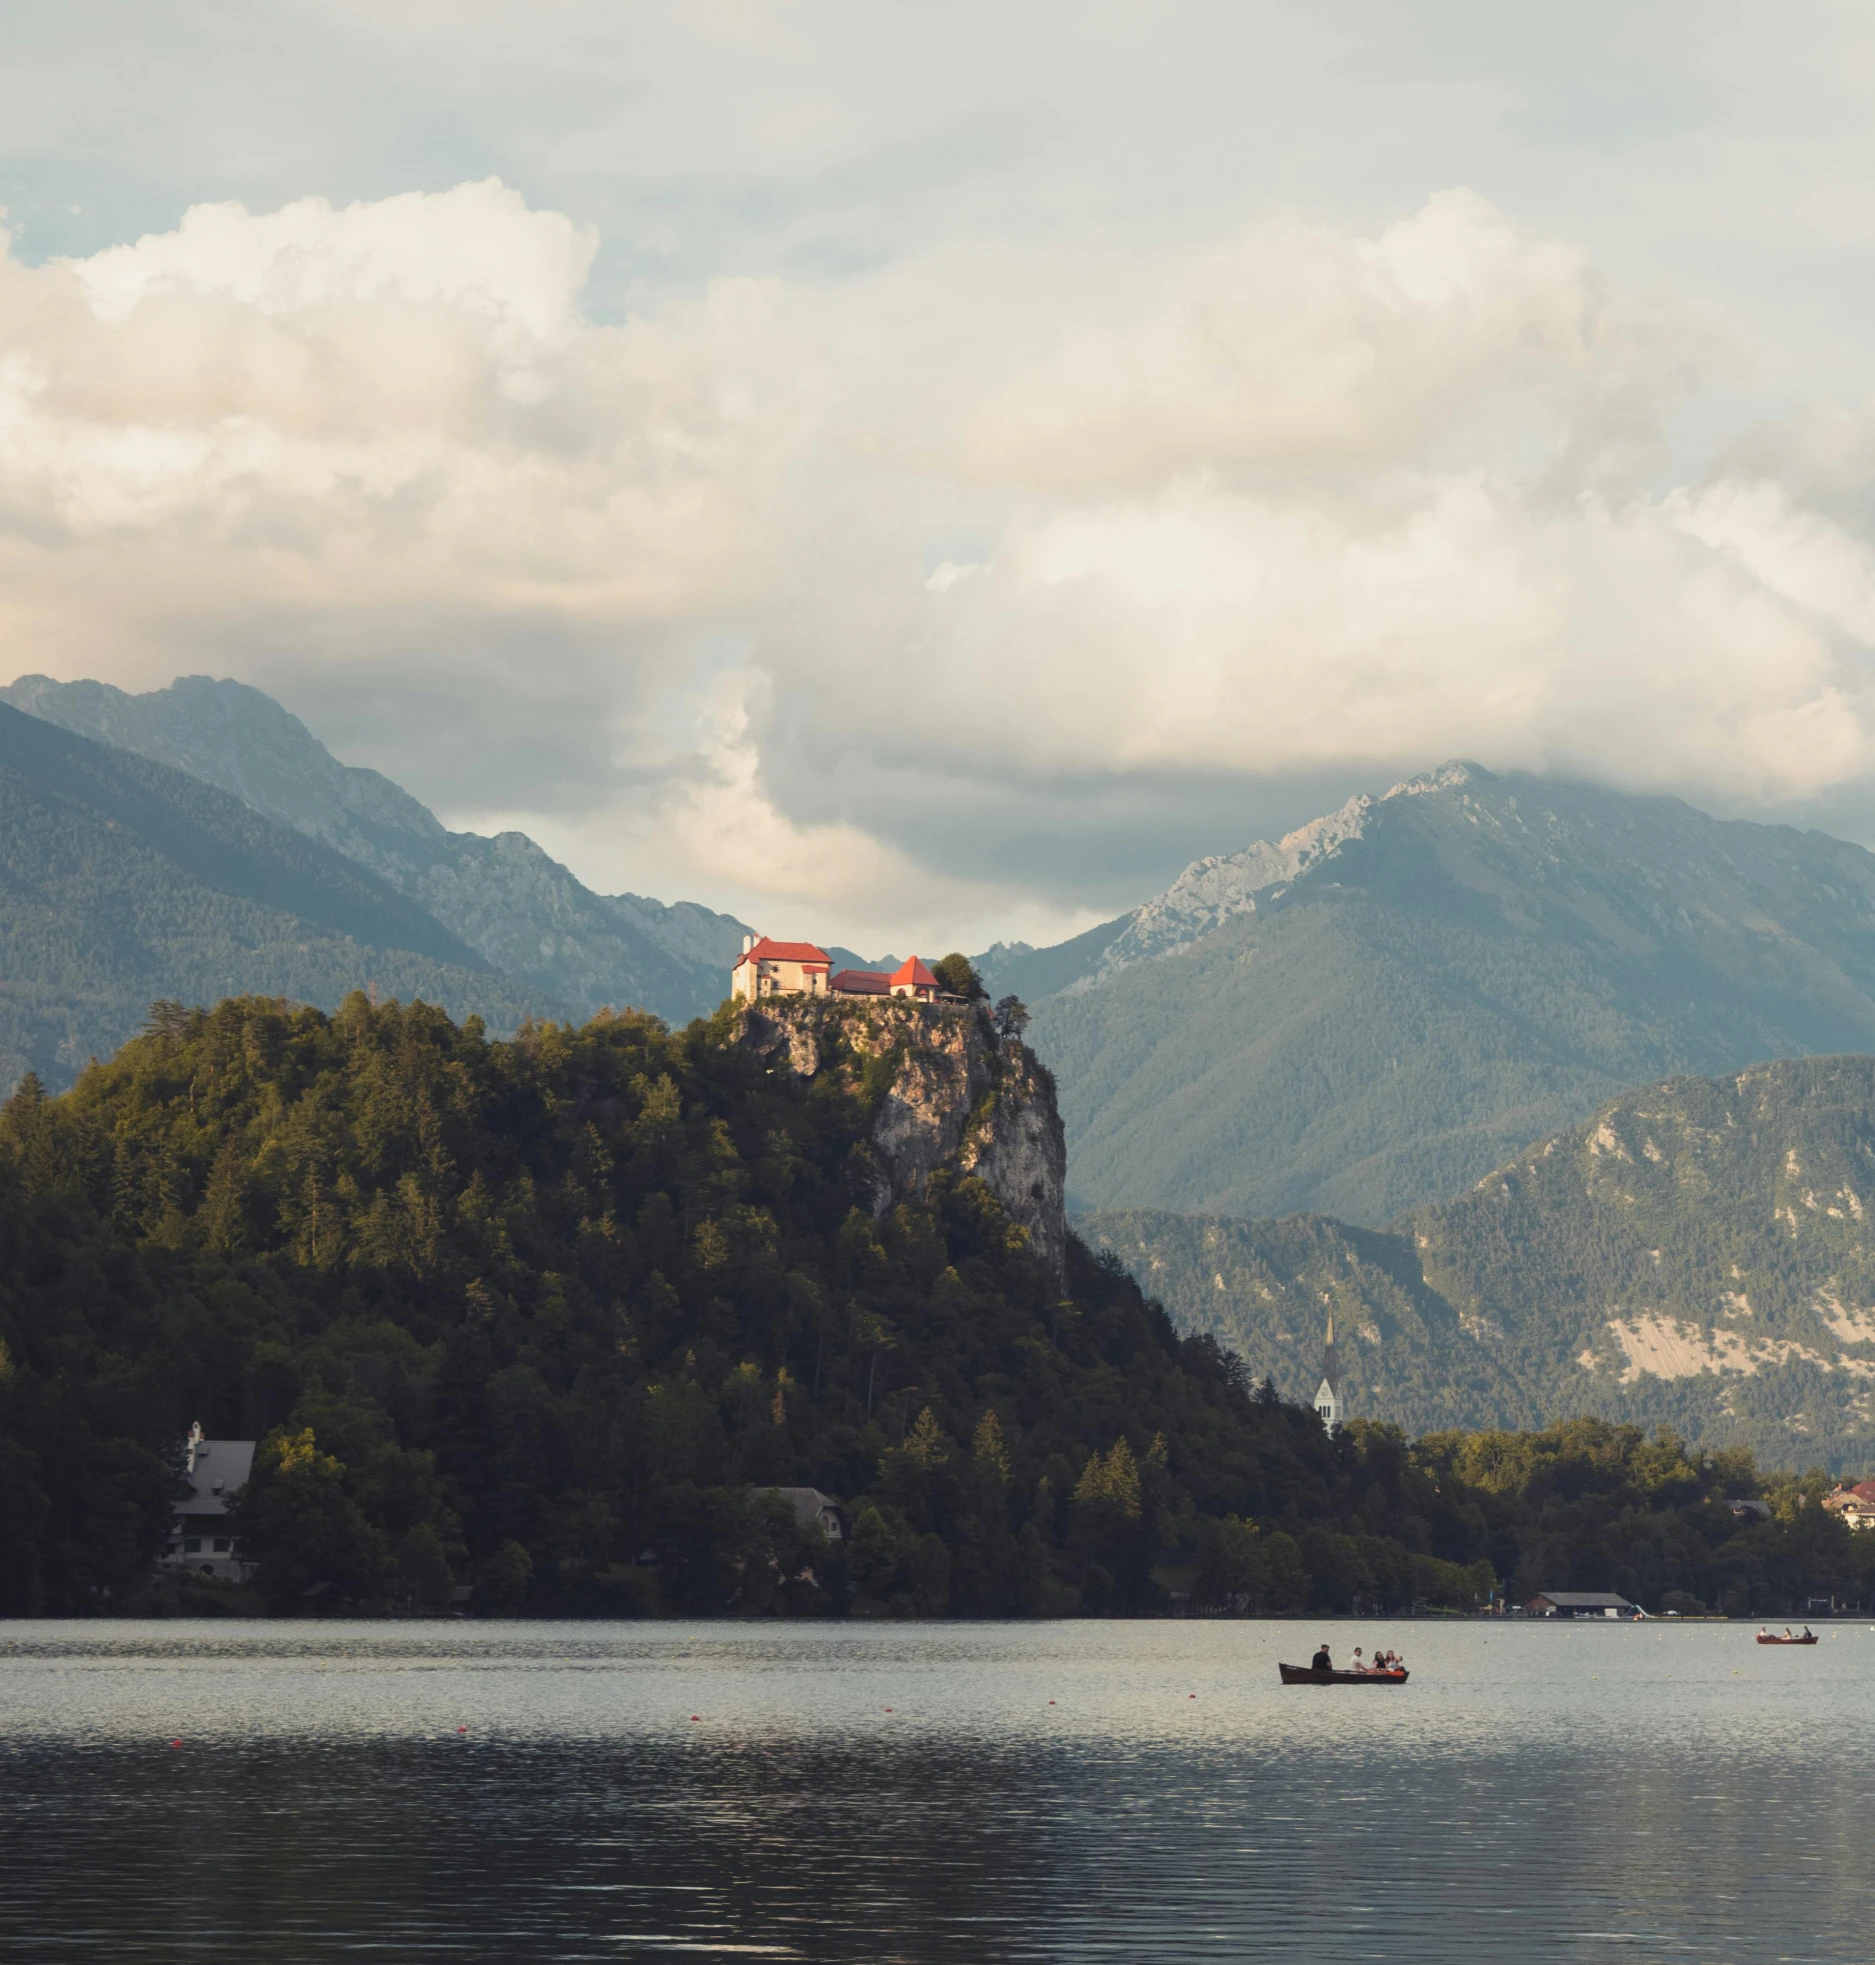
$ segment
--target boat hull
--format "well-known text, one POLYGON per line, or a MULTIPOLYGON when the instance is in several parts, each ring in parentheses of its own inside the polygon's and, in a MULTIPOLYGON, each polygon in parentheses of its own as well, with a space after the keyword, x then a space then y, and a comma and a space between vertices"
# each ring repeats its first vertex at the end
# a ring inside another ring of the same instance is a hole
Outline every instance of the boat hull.
POLYGON ((1404 1685, 1409 1675, 1406 1670, 1379 1672, 1348 1672, 1278 1663, 1282 1685, 1404 1685))
POLYGON ((1807 1646, 1816 1644, 1819 1640, 1815 1634, 1801 1637, 1786 1637, 1758 1635, 1755 1641, 1760 1645, 1791 1646, 1807 1646))

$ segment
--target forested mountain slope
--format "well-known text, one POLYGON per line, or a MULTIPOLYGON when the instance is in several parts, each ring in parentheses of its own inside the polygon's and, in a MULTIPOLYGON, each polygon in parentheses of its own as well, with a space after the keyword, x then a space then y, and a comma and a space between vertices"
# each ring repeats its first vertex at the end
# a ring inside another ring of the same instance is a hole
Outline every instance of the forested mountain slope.
POLYGON ((1411 1429, 1543 1425, 1580 1412, 1648 1425, 1666 1422, 1703 1444, 1748 1444, 1764 1461, 1859 1471, 1875 1463, 1875 1057, 1780 1061, 1720 1079, 1674 1079, 1614 1099, 1591 1118, 1536 1145, 1458 1199, 1412 1212, 1387 1231, 1362 1230, 1314 1215, 1255 1222, 1121 1210, 1083 1218, 1080 1231, 1120 1255, 1184 1330, 1211 1330, 1294 1397, 1308 1396, 1319 1377, 1324 1316, 1333 1310, 1349 1408, 1411 1429))
MULTIPOLYGON (((1156 1538, 1194 1538, 1200 1515, 1327 1505, 1341 1462, 1305 1412, 1255 1405, 1214 1345, 1181 1344, 1121 1271, 1057 1246, 1058 1277, 979 1179, 919 1152, 906 1124, 951 1082, 912 1005, 848 1006, 795 1070, 772 1030, 728 1013, 676 1035, 639 1014, 494 1044, 423 1006, 374 1008, 356 996, 334 1018, 251 999, 165 1020, 56 1102, 24 1087, 0 1122, 0 1438, 16 1442, 9 1492, 39 1500, 0 1511, 0 1542, 36 1511, 40 1527, 0 1558, 0 1599, 68 1604, 107 1579, 130 1588, 161 1492, 160 1460, 192 1417, 216 1435, 271 1435, 247 1528, 276 1588, 368 1595, 453 1573, 543 1607, 716 1609, 782 1594, 804 1557, 773 1571, 756 1551, 796 1530, 747 1507, 746 1483, 812 1482, 854 1504, 853 1587, 881 1608, 1035 1610, 1145 1599, 1156 1538), (883 1042, 855 1050, 839 1029, 878 1023, 883 1042)), ((1052 1113, 1052 1096, 1018 1045, 985 1035, 1005 1095, 1052 1113)), ((978 1125, 981 1093, 967 1073, 955 1088, 978 1125)))
POLYGON ((1712 1457, 1586 1420, 1537 1434, 1423 1440, 1360 1424, 1330 1440, 1309 1411, 1248 1390, 1239 1363, 1205 1337, 1181 1339, 1119 1267, 1054 1234, 1047 1204, 1023 1227, 998 1203, 1059 1183, 1058 1133, 1047 1077, 1013 1037, 917 1006, 825 1005, 806 1024, 723 1011, 676 1034, 638 1014, 494 1042, 425 1008, 349 999, 334 1016, 252 999, 170 1014, 55 1101, 30 1081, 0 1110, 0 1612, 444 1607, 464 1584, 483 1613, 1052 1614, 1153 1609, 1175 1588, 1217 1610, 1475 1604, 1492 1590, 1613 1586, 1655 1607, 1787 1608, 1812 1590, 1875 1590, 1875 1546, 1812 1506, 1818 1483, 1761 1482, 1746 1456, 1712 1457), (184 1427, 262 1441, 234 1522, 260 1572, 251 1592, 185 1577, 150 1591, 184 1427), (830 1546, 768 1487, 808 1482, 843 1503, 848 1535, 830 1546), (1723 1501, 1763 1492, 1773 1518, 1740 1522, 1723 1501))
POLYGON ((741 946, 743 924, 691 903, 668 906, 636 895, 595 895, 523 833, 451 833, 422 804, 378 772, 340 764, 298 719, 261 691, 231 681, 184 676, 165 689, 134 695, 95 681, 65 683, 29 675, 0 690, 0 700, 53 724, 171 766, 236 796, 259 812, 352 858, 413 899, 494 966, 586 1017, 603 1005, 640 1007, 679 1022, 713 1010, 727 992, 729 968, 741 946))
POLYGON ((1592 786, 1455 765, 1350 805, 1279 842, 1200 862, 1154 902, 1058 951, 996 950, 981 963, 991 987, 1029 990, 1032 1043, 1061 1077, 1073 1190, 1083 1204, 1262 1216, 1307 1208, 1370 1224, 1466 1187, 1528 1143, 1628 1087, 1679 1072, 1727 1072, 1768 1057, 1875 1049, 1875 854, 1814 832, 1710 818, 1673 799, 1630 797, 1592 786))
POLYGON ((531 1011, 551 1014, 557 1002, 509 982, 417 905, 332 849, 272 823, 233 797, 140 757, 77 737, 0 704, 0 1083, 10 1085, 29 1068, 54 1087, 67 1083, 89 1055, 108 1055, 138 1027, 155 998, 214 1001, 232 990, 252 990, 335 1006, 349 992, 366 984, 395 995, 420 995, 510 1029, 531 1011))

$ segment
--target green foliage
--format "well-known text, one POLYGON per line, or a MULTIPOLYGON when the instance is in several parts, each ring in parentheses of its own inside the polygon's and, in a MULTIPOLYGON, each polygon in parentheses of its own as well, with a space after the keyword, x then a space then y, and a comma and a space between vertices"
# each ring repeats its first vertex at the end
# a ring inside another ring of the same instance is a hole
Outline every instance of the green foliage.
POLYGON ((154 1017, 146 1033, 56 1101, 26 1085, 0 1118, 0 1609, 83 1613, 125 1601, 162 1538, 183 1427, 263 1441, 237 1523, 276 1607, 441 1608, 462 1585, 495 1614, 1000 1615, 1147 1612, 1165 1601, 1155 1573, 1182 1570, 1214 1609, 1466 1604, 1497 1583, 1669 1590, 1767 1608, 1815 1585, 1858 1592, 1866 1565, 1800 1482, 1761 1483, 1748 1462, 1588 1421, 1537 1436, 1424 1440, 1362 1422, 1330 1441, 1308 1411, 1248 1390, 1242 1363, 1206 1336, 1182 1339, 1115 1261, 1071 1244, 1065 1287, 1034 1261, 982 1184, 949 1171, 875 1220, 864 1091, 774 1072, 715 1023, 676 1033, 635 1014, 493 1042, 424 1006, 373 1005, 357 995, 332 1016, 253 998, 154 1017), (794 1485, 839 1497, 850 1533, 831 1545, 772 1489, 794 1485), (1717 1501, 1743 1484, 1775 1502, 1771 1523, 1742 1523, 1717 1501))
POLYGON ((942 989, 949 994, 974 1000, 987 998, 988 993, 971 961, 961 953, 951 952, 932 965, 932 972, 942 989))
POLYGON ((1875 1354, 1875 1152, 1875 1058, 1851 1057, 1782 1061, 1716 1080, 1675 1079, 1622 1096, 1587 1121, 1540 1143, 1454 1201, 1416 1211, 1387 1233, 1305 1216, 1253 1223, 1125 1211, 1085 1218, 1081 1229, 1145 1276, 1183 1329, 1214 1329, 1261 1375, 1302 1394, 1316 1382, 1324 1313, 1335 1312, 1344 1392, 1351 1411, 1383 1415, 1414 1431, 1541 1424, 1584 1411, 1648 1426, 1668 1425, 1704 1447, 1747 1446, 1768 1463, 1858 1469, 1875 1459, 1875 1434, 1863 1393, 1875 1354))
POLYGON ((1163 1433, 1181 1520, 1224 1502, 1243 1511, 1330 1476, 1325 1442, 1294 1412, 1255 1413, 1210 1346, 1184 1346, 1120 1271, 1074 1251, 1066 1292, 1031 1260, 981 1183, 940 1171, 925 1196, 874 1219, 865 1091, 773 1073, 714 1024, 676 1034, 640 1015, 529 1030, 505 1044, 430 1010, 349 998, 335 1015, 247 998, 202 1013, 162 1007, 142 1034, 58 1101, 27 1082, 0 1117, 0 1343, 5 1343, 6 1561, 15 1607, 93 1608, 130 1585, 162 1533, 172 1444, 195 1416, 214 1434, 265 1440, 241 1527, 273 1600, 435 1604, 466 1583, 485 1607, 518 1610, 789 1610, 850 1600, 907 1610, 1071 1608, 1080 1566, 1067 1507, 1033 1500, 1051 1466, 1063 1501, 1090 1451, 1139 1453, 1163 1433), (814 1484, 877 1516, 871 1567, 789 1551, 747 1490, 814 1484))

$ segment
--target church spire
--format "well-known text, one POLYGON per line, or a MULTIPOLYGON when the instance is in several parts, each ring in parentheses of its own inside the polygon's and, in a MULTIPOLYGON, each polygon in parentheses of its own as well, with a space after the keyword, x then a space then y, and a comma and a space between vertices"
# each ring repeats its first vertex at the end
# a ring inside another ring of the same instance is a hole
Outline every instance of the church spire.
POLYGON ((1332 1435, 1343 1422, 1343 1406, 1339 1391, 1339 1374, 1332 1307, 1328 1313, 1325 1337, 1323 1377, 1315 1398, 1314 1405, 1326 1431, 1332 1435))

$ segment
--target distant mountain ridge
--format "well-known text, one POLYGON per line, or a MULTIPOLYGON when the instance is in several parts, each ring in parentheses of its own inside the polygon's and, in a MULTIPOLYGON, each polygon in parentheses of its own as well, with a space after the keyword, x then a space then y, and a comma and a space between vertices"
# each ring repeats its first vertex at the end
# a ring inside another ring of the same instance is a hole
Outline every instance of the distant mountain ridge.
POLYGON ((1767 1058, 1875 1049, 1875 854, 1819 833, 1708 817, 1681 802, 1455 762, 1375 796, 1362 796, 1280 840, 1200 860, 1143 907, 1055 949, 996 948, 979 959, 991 991, 1023 994, 1034 1015, 1029 1037, 1059 1077, 1078 1204, 1258 1216, 1308 1209, 1371 1225, 1466 1187, 1535 1139, 1628 1087, 1679 1072, 1727 1072, 1767 1058))
POLYGON ((53 1089, 65 1085, 90 1055, 107 1056, 139 1027, 154 998, 204 1002, 251 992, 334 1006, 354 988, 427 999, 460 1015, 477 1012, 498 1030, 513 1029, 525 1016, 565 1014, 556 998, 497 974, 484 958, 407 897, 325 844, 278 826, 235 797, 168 767, 47 725, 0 703, 0 1084, 33 1069, 53 1089))
POLYGON ((340 764, 299 720, 265 693, 240 683, 197 676, 179 678, 165 689, 134 695, 94 680, 63 683, 34 674, 0 690, 0 702, 82 736, 139 754, 230 793, 270 819, 335 848, 417 903, 487 962, 584 1017, 604 1006, 645 1008, 677 1023, 710 1011, 727 995, 729 970, 746 931, 742 923, 697 905, 593 893, 523 833, 451 833, 415 798, 377 771, 340 764))
POLYGON ((1100 1211, 1075 1222, 1087 1240, 1115 1251, 1185 1331, 1213 1330, 1290 1398, 1310 1395, 1320 1371, 1324 1320, 1333 1312, 1349 1414, 1392 1420, 1415 1433, 1452 1427, 1538 1427, 1582 1412, 1651 1426, 1668 1423, 1700 1445, 1746 1444, 1771 1463, 1862 1471, 1875 1463, 1875 1057, 1781 1060, 1726 1077, 1673 1079, 1626 1094, 1530 1148, 1461 1197, 1411 1212, 1386 1230, 1359 1229, 1315 1214, 1250 1221, 1139 1210, 1100 1211))

